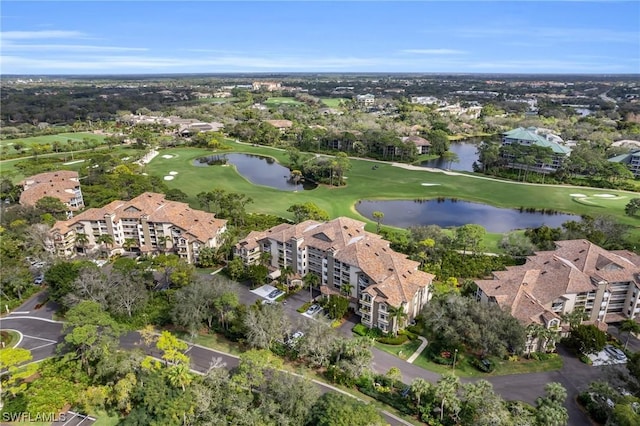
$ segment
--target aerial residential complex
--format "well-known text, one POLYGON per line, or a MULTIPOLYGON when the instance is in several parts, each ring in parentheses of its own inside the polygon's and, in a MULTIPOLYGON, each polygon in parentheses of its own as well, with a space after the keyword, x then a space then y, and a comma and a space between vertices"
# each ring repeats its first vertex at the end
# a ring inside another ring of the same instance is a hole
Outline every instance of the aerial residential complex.
POLYGON ((535 146, 545 148, 550 148, 552 152, 552 156, 549 162, 545 162, 537 161, 535 165, 527 165, 518 163, 513 155, 509 154, 503 150, 502 156, 509 159, 513 168, 528 168, 542 172, 547 173, 555 172, 566 158, 570 155, 571 150, 563 144, 563 140, 559 137, 550 133, 543 133, 542 130, 533 127, 525 128, 519 127, 502 134, 502 147, 512 145, 535 146))
POLYGON ((635 178, 640 178, 640 150, 636 150, 631 152, 614 157, 607 161, 619 163, 626 165, 633 174, 635 178))
POLYGON ((351 305, 355 307, 363 324, 369 327, 377 327, 386 332, 397 330, 403 325, 390 315, 390 308, 402 308, 409 321, 413 320, 431 297, 430 287, 434 276, 418 270, 419 263, 390 249, 389 243, 378 235, 363 230, 366 223, 345 217, 340 217, 327 222, 307 221, 294 225, 282 224, 261 232, 253 231, 236 245, 233 253, 242 259, 246 265, 256 264, 263 258, 262 253, 268 253, 272 269, 277 270, 289 266, 300 278, 310 273, 319 276, 321 292, 326 296, 333 294, 348 294, 351 305))
POLYGON ((185 203, 166 200, 164 194, 146 192, 129 201, 116 200, 101 208, 88 209, 70 220, 56 222, 51 231, 55 251, 58 255, 68 257, 81 252, 90 252, 104 247, 115 253, 127 251, 134 251, 142 253, 173 252, 190 263, 197 261, 199 250, 205 247, 215 248, 220 244, 220 237, 226 230, 226 220, 216 219, 214 214, 192 209, 185 203), (102 235, 110 235, 112 243, 103 242, 102 235))
POLYGON ((22 189, 19 201, 21 205, 30 206, 35 206, 38 201, 45 197, 53 197, 58 199, 68 207, 70 212, 84 208, 84 202, 80 186, 79 177, 78 172, 62 170, 61 171, 49 172, 43 173, 26 178, 18 184, 22 189))
MULTIPOLYGON (((586 318, 585 323, 594 324, 605 330, 608 323, 618 322, 627 318, 636 318, 640 312, 640 256, 629 251, 608 251, 586 240, 556 241, 557 250, 539 252, 529 257, 524 265, 510 267, 505 271, 497 271, 493 273, 493 279, 476 281, 478 288, 476 296, 478 301, 495 303, 507 310, 525 325, 538 324, 548 329, 561 331, 562 316, 577 309, 583 309, 586 318)), ((541 343, 538 339, 530 338, 527 344, 527 351, 536 351, 541 349, 541 343)))

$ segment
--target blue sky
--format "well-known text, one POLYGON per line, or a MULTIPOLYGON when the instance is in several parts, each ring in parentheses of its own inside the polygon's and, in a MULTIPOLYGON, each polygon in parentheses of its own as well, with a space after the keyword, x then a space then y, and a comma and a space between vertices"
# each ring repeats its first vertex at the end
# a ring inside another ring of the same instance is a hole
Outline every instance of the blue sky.
POLYGON ((566 73, 640 73, 640 1, 588 1, 532 2, 440 1, 402 2, 328 1, 323 2, 121 1, 102 2, 92 1, 3 1, 1 5, 1 52, 0 73, 5 74, 81 74, 282 72, 566 73))

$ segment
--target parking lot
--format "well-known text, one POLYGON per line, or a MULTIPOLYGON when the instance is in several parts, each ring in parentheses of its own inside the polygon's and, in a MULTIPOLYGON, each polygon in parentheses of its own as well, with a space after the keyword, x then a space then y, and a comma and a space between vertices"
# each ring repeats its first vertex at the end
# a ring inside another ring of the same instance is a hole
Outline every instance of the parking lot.
POLYGON ((592 360, 593 366, 611 365, 618 364, 623 364, 627 363, 627 357, 621 350, 607 344, 603 350, 596 354, 591 354, 587 356, 592 360))
POLYGON ((59 420, 56 421, 51 424, 53 426, 86 426, 94 424, 97 420, 95 418, 85 415, 80 414, 72 411, 68 411, 68 412, 61 415, 59 420))
POLYGON ((267 300, 271 301, 275 301, 279 297, 285 294, 284 292, 270 285, 264 285, 255 289, 251 290, 251 292, 267 300))

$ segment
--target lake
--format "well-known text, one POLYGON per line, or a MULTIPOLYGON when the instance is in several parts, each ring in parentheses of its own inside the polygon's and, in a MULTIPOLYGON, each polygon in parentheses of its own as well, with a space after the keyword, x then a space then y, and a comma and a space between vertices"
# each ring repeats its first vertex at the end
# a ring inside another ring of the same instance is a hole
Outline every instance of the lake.
POLYGON ((545 225, 552 227, 558 227, 567 221, 573 220, 578 221, 582 219, 578 216, 569 214, 549 214, 538 212, 528 212, 515 209, 498 208, 489 205, 451 199, 435 199, 426 201, 393 200, 377 201, 363 200, 356 204, 356 209, 361 215, 373 220, 372 212, 377 211, 384 213, 383 224, 402 228, 434 224, 444 228, 461 226, 467 224, 478 224, 484 227, 488 232, 497 233, 502 233, 517 229, 533 228, 545 225))
MULTIPOLYGON (((228 154, 218 154, 205 157, 213 161, 220 160, 224 161, 235 166, 238 173, 248 180, 253 184, 266 186, 281 190, 287 191, 310 190, 316 188, 316 184, 309 182, 294 182, 290 180, 290 172, 288 168, 281 165, 274 159, 269 157, 238 153, 230 153, 228 154)), ((209 167, 206 161, 202 163, 199 159, 195 159, 192 165, 209 167)), ((221 167, 221 165, 211 166, 214 167, 221 167)))

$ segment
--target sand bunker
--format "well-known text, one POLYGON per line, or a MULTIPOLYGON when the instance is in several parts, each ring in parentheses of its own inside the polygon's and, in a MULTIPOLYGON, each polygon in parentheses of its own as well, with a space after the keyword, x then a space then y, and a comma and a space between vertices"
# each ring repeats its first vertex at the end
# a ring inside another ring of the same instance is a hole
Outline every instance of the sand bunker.
POLYGON ((431 183, 423 183, 420 185, 425 186, 438 186, 441 184, 431 183))
POLYGON ((173 180, 174 178, 174 176, 170 176, 170 175, 168 176, 164 176, 164 180, 169 181, 169 180, 173 180))
POLYGON ((169 159, 173 158, 175 156, 171 155, 162 155, 162 158, 169 159))
POLYGON ((570 194, 571 197, 576 197, 581 198, 588 197, 584 194, 570 194))
POLYGON ((616 196, 617 195, 607 194, 594 194, 594 197, 607 198, 615 198, 616 196))
POLYGON ((169 174, 170 175, 174 176, 178 174, 178 172, 176 171, 170 171, 169 174))

